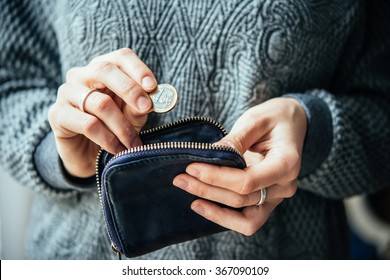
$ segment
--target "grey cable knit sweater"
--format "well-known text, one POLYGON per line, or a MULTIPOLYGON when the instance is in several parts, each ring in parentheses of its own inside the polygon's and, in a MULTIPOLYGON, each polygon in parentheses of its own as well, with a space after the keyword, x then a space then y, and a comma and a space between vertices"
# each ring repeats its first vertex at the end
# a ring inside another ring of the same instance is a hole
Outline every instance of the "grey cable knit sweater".
POLYGON ((87 259, 114 258, 106 232, 96 190, 91 182, 68 177, 62 168, 47 119, 48 108, 55 100, 58 86, 63 83, 65 74, 70 67, 86 65, 93 57, 124 47, 130 47, 149 65, 159 81, 174 84, 181 96, 177 109, 162 116, 151 115, 147 125, 154 126, 189 116, 209 116, 219 121, 229 130, 240 115, 250 107, 270 98, 287 94, 299 100, 306 110, 309 122, 297 195, 279 205, 268 221, 254 236, 247 237, 231 231, 165 248, 141 257, 164 259, 297 259, 346 258, 348 241, 342 199, 355 194, 374 192, 390 181, 389 113, 390 105, 390 62, 389 1, 341 1, 223 0, 215 1, 175 0, 171 1, 151 0, 28 1, 0 0, 0 161, 21 183, 35 192, 30 230, 27 240, 29 258, 87 259))

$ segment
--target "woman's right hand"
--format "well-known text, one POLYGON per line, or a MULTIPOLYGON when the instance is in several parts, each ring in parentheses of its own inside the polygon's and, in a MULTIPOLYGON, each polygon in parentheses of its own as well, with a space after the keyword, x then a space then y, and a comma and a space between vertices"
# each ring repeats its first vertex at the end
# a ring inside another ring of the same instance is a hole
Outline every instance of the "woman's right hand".
POLYGON ((49 122, 54 133, 58 152, 66 170, 73 176, 83 178, 91 177, 95 172, 95 160, 100 146, 109 152, 113 154, 141 144, 138 133, 147 120, 148 113, 152 111, 152 104, 148 94, 156 88, 157 82, 152 72, 139 58, 132 50, 125 48, 94 58, 86 67, 76 67, 69 70, 66 77, 66 82, 59 87, 56 101, 49 111, 49 122), (96 89, 89 94, 84 100, 84 96, 92 89, 96 89))

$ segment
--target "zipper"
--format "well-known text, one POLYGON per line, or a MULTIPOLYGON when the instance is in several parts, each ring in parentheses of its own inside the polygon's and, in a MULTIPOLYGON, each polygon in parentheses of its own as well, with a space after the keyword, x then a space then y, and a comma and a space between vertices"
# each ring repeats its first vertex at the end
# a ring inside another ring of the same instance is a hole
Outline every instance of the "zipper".
MULTIPOLYGON (((99 177, 99 164, 100 158, 104 150, 105 149, 100 148, 100 149, 97 156, 95 164, 95 173, 97 185, 99 199, 101 208, 105 222, 107 223, 107 216, 106 211, 104 211, 102 194, 100 178, 99 177)), ((111 247, 112 251, 120 257, 120 251, 116 246, 113 241, 113 238, 110 232, 106 226, 106 230, 111 241, 111 247)))
MULTIPOLYGON (((241 156, 239 151, 229 146, 219 145, 213 145, 212 143, 190 142, 160 142, 158 143, 147 144, 140 146, 134 147, 121 152, 115 155, 106 163, 105 167, 109 165, 112 161, 129 154, 146 152, 164 149, 188 149, 211 150, 231 152, 241 156)), ((210 123, 216 127, 225 135, 228 134, 221 124, 210 118, 204 117, 190 117, 192 118, 187 118, 164 125, 139 132, 140 136, 161 131, 167 129, 190 122, 194 122, 201 121, 210 123)), ((107 214, 104 210, 102 192, 102 185, 99 176, 99 164, 101 156, 104 150, 101 148, 98 153, 95 164, 96 179, 99 199, 101 208, 105 222, 107 223, 108 219, 107 214)), ((106 227, 111 243, 111 250, 120 257, 121 252, 113 240, 117 240, 118 239, 113 237, 107 227, 106 227)))
POLYGON ((192 117, 186 118, 170 123, 157 127, 145 130, 140 132, 139 134, 140 136, 156 132, 170 128, 176 126, 190 122, 198 122, 196 121, 202 122, 206 122, 211 124, 218 128, 226 137, 227 133, 222 125, 216 121, 208 117, 203 117, 195 116, 197 117, 192 117))
POLYGON ((240 152, 233 148, 229 146, 218 145, 214 145, 211 143, 189 142, 162 142, 156 143, 148 144, 131 148, 121 152, 112 157, 107 163, 106 165, 110 164, 114 160, 123 156, 134 153, 140 153, 144 152, 151 151, 166 149, 191 149, 208 150, 212 150, 232 152, 240 155, 240 152))

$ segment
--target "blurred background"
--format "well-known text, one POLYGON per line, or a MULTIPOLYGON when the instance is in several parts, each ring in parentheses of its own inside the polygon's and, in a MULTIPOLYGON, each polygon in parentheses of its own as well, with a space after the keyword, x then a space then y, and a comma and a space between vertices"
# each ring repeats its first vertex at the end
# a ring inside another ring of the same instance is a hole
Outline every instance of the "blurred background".
MULTIPOLYGON (((351 246, 350 259, 390 259, 390 188, 384 191, 368 198, 363 196, 358 196, 350 198, 345 201, 346 208, 351 230, 351 246)), ((31 192, 21 186, 0 167, 0 259, 25 259, 24 248, 24 238, 28 222, 32 196, 31 192)))
POLYGON ((31 200, 32 196, 31 192, 21 186, 0 167, 0 259, 25 259, 24 250, 24 236, 26 231, 26 227, 28 223, 28 219, 31 206, 31 200))

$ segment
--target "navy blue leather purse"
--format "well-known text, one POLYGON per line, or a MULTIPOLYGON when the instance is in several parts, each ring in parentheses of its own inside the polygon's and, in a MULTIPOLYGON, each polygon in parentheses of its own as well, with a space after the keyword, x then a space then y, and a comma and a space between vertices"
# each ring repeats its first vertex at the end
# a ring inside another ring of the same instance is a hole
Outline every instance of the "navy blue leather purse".
POLYGON ((186 167, 193 162, 202 162, 244 169, 245 162, 239 153, 231 147, 211 145, 226 135, 226 131, 216 122, 208 118, 196 117, 186 119, 156 128, 141 132, 140 135, 143 145, 123 152, 114 156, 101 149, 97 158, 96 174, 99 195, 103 211, 106 226, 114 252, 130 257, 139 256, 170 245, 198 238, 226 230, 222 227, 209 221, 191 210, 190 205, 197 197, 173 186, 172 182, 175 176, 185 172, 186 167))

